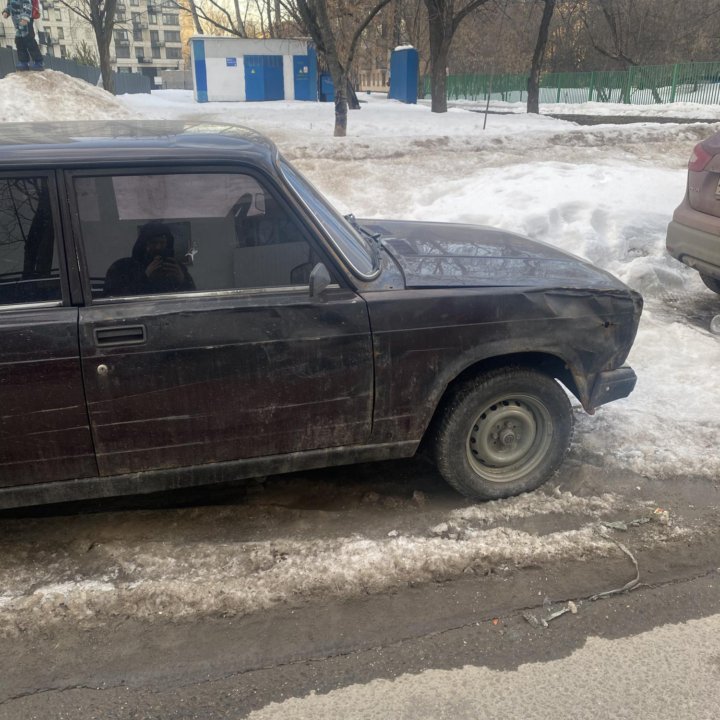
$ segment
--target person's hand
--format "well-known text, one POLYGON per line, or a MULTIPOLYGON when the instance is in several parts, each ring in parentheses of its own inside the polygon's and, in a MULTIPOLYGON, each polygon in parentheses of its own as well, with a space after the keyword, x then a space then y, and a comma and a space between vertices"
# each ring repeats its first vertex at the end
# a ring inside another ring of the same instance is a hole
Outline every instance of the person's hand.
POLYGON ((174 280, 179 282, 183 280, 184 276, 181 268, 178 262, 174 259, 170 258, 165 258, 159 272, 166 278, 174 280))
POLYGON ((184 280, 184 274, 178 262, 172 258, 165 258, 161 256, 156 256, 147 267, 145 271, 147 277, 150 278, 156 274, 160 277, 173 280, 180 281, 184 280))
POLYGON ((164 259, 163 257, 158 255, 149 263, 145 270, 145 273, 148 278, 152 276, 163 265, 164 259))

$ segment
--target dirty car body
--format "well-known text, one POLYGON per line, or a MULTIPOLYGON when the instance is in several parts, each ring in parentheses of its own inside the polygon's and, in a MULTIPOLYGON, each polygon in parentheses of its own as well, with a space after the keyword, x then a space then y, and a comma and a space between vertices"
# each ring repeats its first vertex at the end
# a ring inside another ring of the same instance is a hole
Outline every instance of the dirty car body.
POLYGON ((636 334, 642 298, 604 271, 549 246, 500 230, 462 225, 342 218, 262 135, 237 127, 147 122, 5 125, 0 151, 0 504, 8 507, 169 489, 332 465, 412 456, 425 440, 445 478, 460 491, 477 498, 504 497, 539 485, 559 466, 569 443, 573 417, 561 382, 588 411, 632 392, 636 376, 624 363, 636 334))

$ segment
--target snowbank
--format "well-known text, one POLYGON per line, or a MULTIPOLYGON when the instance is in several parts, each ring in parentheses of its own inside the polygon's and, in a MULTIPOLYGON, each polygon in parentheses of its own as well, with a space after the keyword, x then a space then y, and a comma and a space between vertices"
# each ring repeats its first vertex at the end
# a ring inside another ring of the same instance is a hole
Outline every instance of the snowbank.
POLYGON ((46 70, 41 72, 14 73, 0 80, 0 122, 26 122, 79 120, 92 119, 96 120, 129 118, 133 115, 120 100, 101 88, 93 86, 86 82, 52 70, 46 70))

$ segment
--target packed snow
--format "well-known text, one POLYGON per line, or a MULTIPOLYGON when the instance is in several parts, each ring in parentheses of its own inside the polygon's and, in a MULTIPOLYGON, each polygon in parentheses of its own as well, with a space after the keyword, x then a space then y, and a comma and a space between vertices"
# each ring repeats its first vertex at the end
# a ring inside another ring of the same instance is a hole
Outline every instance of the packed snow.
MULTIPOLYGON (((601 125, 586 127, 540 115, 490 114, 486 131, 477 108, 453 108, 445 115, 432 114, 426 104, 405 105, 374 95, 362 96, 362 110, 349 113, 348 138, 332 138, 333 105, 291 102, 195 104, 191 91, 164 91, 114 98, 91 86, 50 71, 0 80, 0 121, 29 121, 67 119, 164 118, 226 122, 251 126, 274 138, 282 150, 341 209, 361 217, 391 217, 487 224, 520 232, 588 259, 642 292, 647 303, 629 362, 638 374, 637 388, 629 398, 604 406, 591 418, 576 407, 577 428, 566 471, 569 475, 586 464, 655 481, 716 481, 720 474, 717 440, 720 433, 720 337, 710 332, 710 321, 720 313, 720 298, 704 288, 696 273, 669 258, 664 249, 665 229, 685 190, 687 159, 695 142, 720 129, 720 108, 685 104, 642 109, 642 113, 718 119, 718 123, 601 125)), ((128 612, 146 617, 161 613, 174 617, 197 613, 244 613, 299 598, 377 592, 412 581, 440 579, 492 565, 520 565, 619 553, 600 530, 600 520, 621 512, 639 516, 648 506, 636 498, 597 494, 591 497, 540 491, 529 496, 416 517, 408 530, 388 528, 374 535, 359 527, 353 532, 333 513, 297 514, 280 525, 273 505, 256 515, 233 507, 233 523, 246 523, 244 536, 224 541, 213 535, 214 522, 203 539, 158 538, 151 532, 133 539, 24 541, 9 528, 0 563, 0 597, 5 633, 45 619, 85 619, 128 612), (545 514, 576 521, 545 534, 498 524, 545 514), (322 536, 323 523, 334 523, 334 531, 322 536), (262 527, 281 534, 265 537, 262 527)), ((639 544, 681 540, 693 533, 687 528, 650 523, 639 544)), ((606 113, 607 107, 591 102, 581 112, 606 113)))

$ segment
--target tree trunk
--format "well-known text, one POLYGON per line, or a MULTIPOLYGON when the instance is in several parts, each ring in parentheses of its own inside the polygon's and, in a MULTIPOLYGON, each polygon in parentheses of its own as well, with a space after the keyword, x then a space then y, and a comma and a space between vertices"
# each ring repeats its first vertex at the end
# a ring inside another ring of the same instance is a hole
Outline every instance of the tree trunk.
POLYGON ((281 16, 281 4, 280 0, 274 0, 275 11, 274 16, 275 16, 274 27, 274 37, 281 37, 281 27, 282 23, 281 16))
POLYGON ((451 39, 447 39, 441 31, 433 32, 431 27, 430 38, 431 74, 431 111, 437 113, 443 113, 447 112, 447 65, 451 39))
POLYGON ((196 0, 189 0, 189 5, 191 12, 196 33, 200 35, 204 34, 197 9, 196 0))
POLYGON ((544 7, 535 49, 533 56, 527 88, 528 93, 527 108, 528 113, 539 114, 540 75, 548 39, 550 23, 555 9, 556 0, 544 0, 544 7))
POLYGON ((332 73, 335 89, 335 116, 334 137, 345 137, 347 133, 348 105, 347 94, 347 85, 348 79, 346 73, 342 72, 338 78, 332 73))
POLYGON ((110 93, 115 94, 115 80, 110 57, 110 46, 112 37, 114 22, 115 3, 107 3, 113 15, 109 16, 110 21, 109 26, 107 20, 101 16, 93 17, 92 24, 98 49, 99 61, 104 89, 110 93))
POLYGON ((110 49, 109 42, 101 41, 101 37, 97 37, 100 67, 104 89, 110 93, 115 94, 115 80, 110 57, 110 49))

